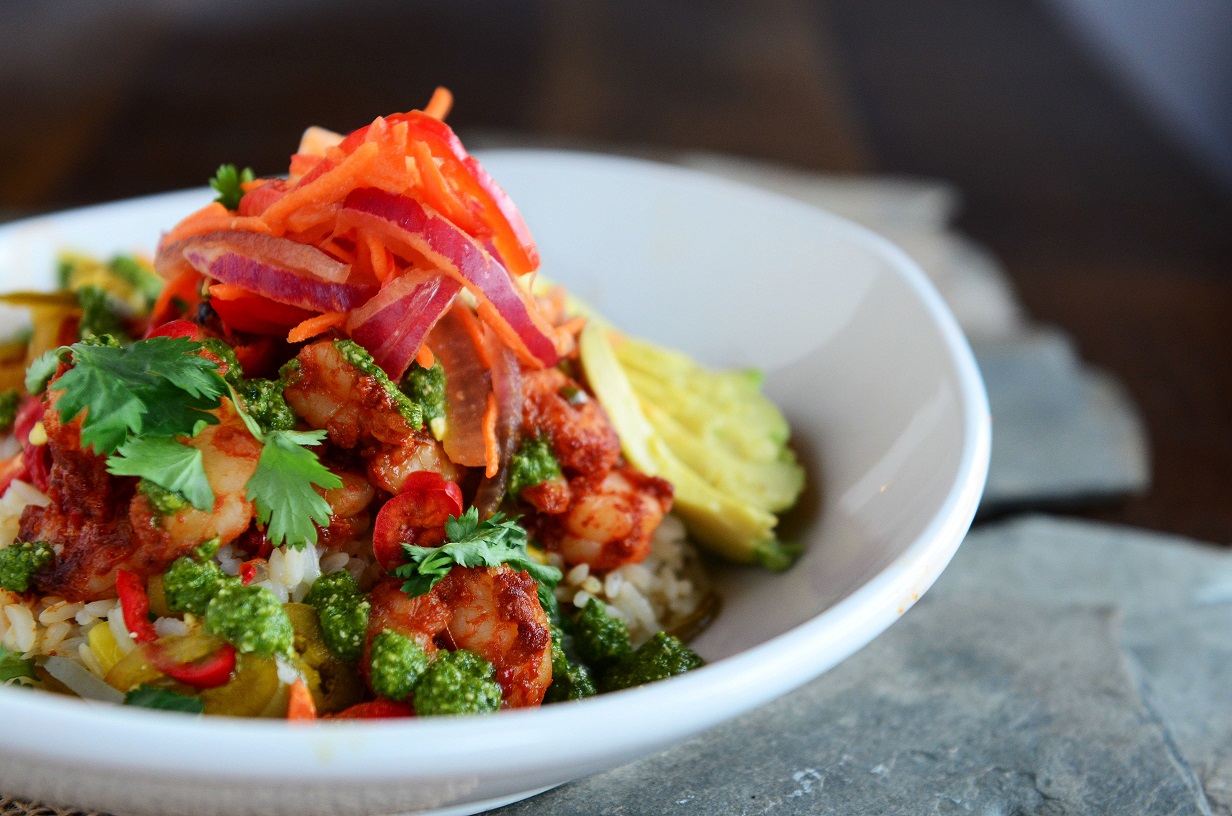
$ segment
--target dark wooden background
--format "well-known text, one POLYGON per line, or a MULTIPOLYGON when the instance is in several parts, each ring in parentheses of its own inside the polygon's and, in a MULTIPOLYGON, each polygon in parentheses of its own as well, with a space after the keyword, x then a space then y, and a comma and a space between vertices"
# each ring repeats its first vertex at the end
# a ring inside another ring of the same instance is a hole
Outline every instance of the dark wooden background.
POLYGON ((347 130, 381 113, 421 106, 437 83, 451 86, 459 100, 450 121, 464 135, 498 131, 582 144, 727 151, 829 172, 918 174, 951 180, 966 197, 961 227, 1000 255, 1032 316, 1070 331, 1087 359, 1118 374, 1142 409, 1152 438, 1154 482, 1148 495, 1064 512, 1185 534, 1226 545, 1232 541, 1232 196, 1157 127, 1041 5, 1023 0, 812 0, 684 2, 572 0, 457 2, 339 2, 335 0, 201 0, 198 4, 71 0, 43 3, 0 1, 0 215, 12 216, 201 184, 221 161, 249 164, 265 175, 280 172, 306 123, 347 130))

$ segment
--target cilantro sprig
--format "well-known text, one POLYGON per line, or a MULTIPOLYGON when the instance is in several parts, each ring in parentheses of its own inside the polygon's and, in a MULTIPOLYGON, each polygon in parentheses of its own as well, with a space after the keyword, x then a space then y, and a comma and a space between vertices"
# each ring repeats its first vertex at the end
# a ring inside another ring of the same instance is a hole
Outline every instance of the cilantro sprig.
POLYGON ((204 470, 203 457, 201 450, 165 437, 146 436, 130 439, 120 446, 108 461, 108 471, 114 475, 140 477, 151 481, 170 492, 178 494, 199 510, 210 512, 215 506, 215 495, 204 470))
POLYGON ((327 526, 332 512, 329 504, 314 488, 326 490, 342 487, 342 480, 320 462, 319 458, 307 448, 322 444, 327 435, 327 431, 310 431, 306 432, 283 430, 265 432, 243 406, 243 401, 232 389, 231 397, 248 430, 264 446, 255 472, 247 484, 247 499, 255 503, 258 522, 266 526, 266 538, 276 548, 284 543, 296 549, 318 542, 317 526, 327 526))
POLYGON ((481 523, 476 508, 471 506, 461 517, 450 517, 445 526, 448 542, 439 547, 403 545, 408 561, 394 570, 394 575, 405 580, 402 589, 411 598, 426 594, 455 567, 494 567, 504 564, 527 573, 539 583, 541 604, 555 608, 555 599, 551 592, 563 577, 560 570, 535 560, 527 553, 527 532, 513 519, 507 519, 500 511, 481 523))
POLYGON ((228 396, 250 432, 263 446, 255 473, 247 483, 246 498, 254 503, 259 524, 265 525, 270 544, 301 548, 318 540, 317 525, 327 526, 332 510, 318 490, 341 487, 341 479, 324 466, 310 448, 322 444, 326 432, 264 431, 246 411, 243 402, 220 374, 216 361, 201 355, 202 344, 186 338, 155 337, 121 348, 80 343, 55 350, 39 358, 28 372, 32 393, 42 392, 62 361, 73 365, 48 387, 58 394, 56 406, 65 424, 82 415, 81 442, 107 458, 108 471, 114 475, 141 477, 184 499, 201 511, 213 511, 216 498, 204 469, 202 452, 181 441, 220 421, 213 413, 228 396))
POLYGON ((254 181, 255 177, 254 171, 246 166, 242 171, 232 164, 224 164, 219 167, 214 177, 210 179, 209 185, 219 194, 215 200, 229 210, 233 211, 237 209, 244 194, 242 184, 254 181))
POLYGON ((198 355, 201 345, 186 338, 155 337, 123 348, 78 343, 68 348, 74 365, 50 387, 61 394, 55 406, 66 425, 86 410, 81 433, 83 446, 90 446, 101 455, 113 454, 130 436, 193 436, 201 427, 199 423, 214 424, 218 421, 209 411, 218 407, 227 387, 214 362, 198 355))
POLYGON ((22 657, 20 653, 11 651, 0 644, 0 685, 26 685, 37 682, 38 678, 35 672, 33 661, 22 657))
POLYGON ((202 714, 204 710, 204 702, 198 697, 186 695, 170 690, 143 684, 128 692, 124 698, 124 705, 146 708, 156 710, 193 714, 202 714))

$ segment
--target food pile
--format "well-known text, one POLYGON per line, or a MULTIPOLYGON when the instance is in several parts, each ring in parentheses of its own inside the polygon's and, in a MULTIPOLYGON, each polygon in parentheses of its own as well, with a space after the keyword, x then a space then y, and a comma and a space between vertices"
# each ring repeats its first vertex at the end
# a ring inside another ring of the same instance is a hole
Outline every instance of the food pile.
POLYGON ((59 293, 16 293, 1 300, 30 310, 33 330, 0 348, 0 518, 0 681, 130 705, 194 713, 315 719, 472 714, 572 700, 669 677, 703 664, 685 643, 717 613, 717 601, 689 537, 725 558, 785 569, 796 552, 775 540, 776 515, 794 504, 804 484, 782 416, 763 396, 755 373, 705 371, 683 355, 629 338, 537 275, 539 254, 515 206, 442 121, 452 100, 442 89, 424 110, 386 116, 345 136, 310 127, 284 178, 263 178, 225 165, 211 182, 218 198, 164 233, 153 261, 63 256, 59 293))

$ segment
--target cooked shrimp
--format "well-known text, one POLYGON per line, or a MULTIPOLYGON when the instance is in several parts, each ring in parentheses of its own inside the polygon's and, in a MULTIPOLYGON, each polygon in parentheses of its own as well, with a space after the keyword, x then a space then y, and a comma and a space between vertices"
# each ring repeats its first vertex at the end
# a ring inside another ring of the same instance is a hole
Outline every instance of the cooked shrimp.
POLYGON ((546 436, 560 465, 568 475, 594 475, 612 469, 620 458, 620 441, 598 400, 588 397, 577 382, 555 368, 526 373, 523 380, 525 402, 522 432, 525 437, 546 436))
POLYGON ((416 470, 432 470, 453 481, 461 479, 461 469, 450 462, 440 443, 424 430, 412 428, 400 411, 394 397, 376 376, 365 373, 348 361, 332 341, 323 341, 305 347, 297 358, 299 367, 283 393, 291 406, 311 427, 328 431, 331 442, 343 449, 360 448, 361 457, 368 463, 367 474, 372 484, 390 493, 399 494, 407 476, 416 470))
POLYGON ((377 442, 398 445, 415 431, 400 412, 394 398, 376 376, 365 373, 349 362, 332 341, 321 341, 304 347, 296 359, 298 366, 289 376, 284 395, 289 405, 313 428, 326 430, 331 441, 340 448, 352 449, 362 442, 377 442))
POLYGON ((441 443, 428 434, 418 432, 396 445, 381 445, 367 456, 367 475, 377 487, 395 495, 401 493, 407 477, 415 471, 435 471, 448 481, 459 482, 464 471, 448 459, 441 443))
POLYGON ((392 630, 413 639, 432 657, 441 648, 463 648, 477 653, 494 665, 505 708, 539 706, 552 680, 550 623, 538 600, 537 585, 529 575, 504 565, 490 568, 454 568, 429 594, 411 599, 402 592, 399 581, 389 579, 375 587, 370 596, 372 610, 368 631, 368 642, 383 630, 392 630))
POLYGON ((321 530, 319 542, 322 546, 329 548, 341 547, 368 531, 371 524, 371 515, 367 510, 376 497, 376 491, 370 482, 362 475, 348 471, 334 470, 335 474, 341 478, 343 483, 341 487, 323 491, 324 497, 331 509, 330 524, 321 530))
POLYGON ((23 539, 45 541, 56 547, 57 561, 34 579, 41 590, 73 600, 90 600, 111 595, 117 569, 123 568, 141 575, 154 575, 204 541, 217 537, 227 544, 246 530, 256 514, 246 495, 246 483, 255 471, 261 448, 227 402, 223 404, 220 424, 208 426, 187 443, 201 451, 205 473, 215 494, 215 507, 209 512, 190 507, 168 515, 158 515, 145 495, 134 492, 133 481, 116 479, 106 473, 104 459, 80 448, 80 418, 67 426, 59 424, 57 411, 49 409, 44 419, 53 455, 49 496, 53 502, 46 508, 30 507, 23 515, 21 533, 23 539))
POLYGON ((139 553, 145 553, 149 567, 131 563, 128 568, 141 574, 156 572, 200 543, 217 538, 224 544, 231 542, 247 529, 255 516, 254 504, 247 499, 247 483, 256 470, 263 447, 246 428, 227 400, 221 410, 221 424, 206 427, 187 444, 201 451, 204 469, 215 495, 213 511, 202 511, 190 506, 177 512, 159 517, 147 498, 140 494, 134 498, 130 512, 139 553))
POLYGON ((58 554, 55 562, 34 576, 34 582, 40 593, 57 595, 71 601, 99 599, 108 595, 114 584, 115 569, 131 551, 131 527, 126 511, 133 492, 133 483, 116 480, 107 473, 103 458, 81 448, 80 439, 81 417, 66 425, 60 424, 58 411, 48 408, 42 422, 47 433, 50 458, 48 496, 51 502, 45 507, 30 505, 22 513, 19 534, 20 540, 48 542, 58 554))
POLYGON ((625 464, 597 479, 581 477, 573 479, 569 484, 574 498, 563 515, 538 515, 534 520, 536 540, 548 548, 559 552, 568 565, 587 564, 596 571, 607 571, 624 565, 643 561, 649 553, 653 533, 671 507, 673 492, 671 485, 664 480, 638 473, 625 464))

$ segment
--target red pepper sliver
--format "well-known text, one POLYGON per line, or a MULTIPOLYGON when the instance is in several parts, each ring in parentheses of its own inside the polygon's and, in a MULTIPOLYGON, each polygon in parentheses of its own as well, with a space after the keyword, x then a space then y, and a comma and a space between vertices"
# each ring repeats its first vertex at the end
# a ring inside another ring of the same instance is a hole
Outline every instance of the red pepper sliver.
POLYGON ((148 617, 150 610, 150 603, 144 583, 138 576, 125 570, 117 570, 116 586, 126 627, 137 643, 151 643, 159 637, 148 617))
POLYGON ((327 717, 329 719, 381 719, 411 717, 415 716, 413 707, 408 704, 400 703, 384 698, 380 698, 374 701, 356 704, 342 711, 327 717))
POLYGON ((262 559, 253 559, 242 563, 239 570, 239 575, 242 585, 246 586, 250 585, 257 575, 256 561, 262 559))
POLYGON ((169 657, 157 644, 144 644, 143 652, 152 665, 165 675, 185 684, 202 689, 217 687, 228 683, 236 664, 236 650, 231 644, 225 644, 210 657, 198 662, 178 662, 169 657))

